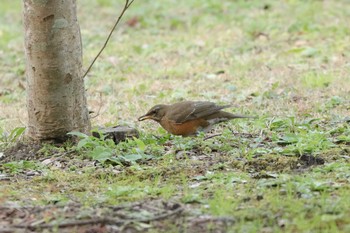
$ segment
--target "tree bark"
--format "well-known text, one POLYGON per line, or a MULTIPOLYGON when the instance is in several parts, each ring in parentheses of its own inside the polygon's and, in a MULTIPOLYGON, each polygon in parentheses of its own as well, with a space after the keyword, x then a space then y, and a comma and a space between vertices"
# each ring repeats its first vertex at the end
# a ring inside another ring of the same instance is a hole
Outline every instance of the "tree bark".
POLYGON ((65 140, 67 136, 67 132, 74 131, 78 131, 86 133, 90 130, 90 124, 85 95, 84 80, 82 76, 82 50, 80 30, 76 15, 76 0, 23 0, 24 4, 24 21, 25 43, 26 65, 28 122, 27 135, 35 140, 65 140))

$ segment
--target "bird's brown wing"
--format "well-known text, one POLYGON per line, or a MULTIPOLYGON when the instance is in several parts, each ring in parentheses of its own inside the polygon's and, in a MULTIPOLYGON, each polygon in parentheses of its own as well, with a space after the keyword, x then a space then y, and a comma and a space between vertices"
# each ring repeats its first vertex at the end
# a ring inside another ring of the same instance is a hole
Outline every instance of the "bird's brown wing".
POLYGON ((222 109, 229 107, 231 105, 219 106, 214 103, 206 101, 197 101, 199 102, 185 101, 187 102, 182 102, 175 105, 169 115, 169 119, 173 120, 176 123, 182 123, 200 118, 205 118, 221 110, 222 109))

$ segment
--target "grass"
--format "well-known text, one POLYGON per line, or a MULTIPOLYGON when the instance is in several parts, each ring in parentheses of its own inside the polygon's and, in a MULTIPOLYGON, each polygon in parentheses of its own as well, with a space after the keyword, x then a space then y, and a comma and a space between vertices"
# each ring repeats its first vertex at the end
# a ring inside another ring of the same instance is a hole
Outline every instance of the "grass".
MULTIPOLYGON (((100 115, 92 120, 92 125, 106 125, 125 124, 137 128, 141 134, 139 139, 133 139, 117 145, 83 136, 78 146, 67 145, 63 148, 45 147, 38 153, 47 158, 73 150, 73 156, 62 156, 63 160, 46 165, 41 162, 21 161, 0 164, 0 174, 10 174, 18 178, 11 182, 1 181, 0 200, 3 204, 13 202, 22 205, 38 205, 80 203, 85 206, 114 205, 143 200, 160 199, 179 202, 188 207, 189 216, 207 215, 232 218, 235 222, 227 227, 227 232, 348 232, 350 228, 349 144, 350 140, 349 111, 349 32, 348 21, 350 9, 346 1, 303 1, 299 0, 277 1, 171 1, 164 2, 135 1, 104 52, 86 79, 87 94, 89 109, 96 111, 101 108, 100 115), (235 106, 232 112, 260 116, 255 120, 236 120, 217 126, 214 132, 222 135, 206 140, 204 135, 194 138, 171 137, 154 122, 138 123, 136 119, 155 104, 176 102, 184 99, 207 100, 224 104, 231 103, 235 106), (137 23, 133 28, 125 22, 136 19, 137 23), (311 164, 304 160, 305 156, 315 159, 311 164)), ((0 62, 0 149, 19 138, 26 120, 23 39, 20 2, 5 0, 0 12, 0 62)), ((78 4, 84 51, 84 68, 88 65, 102 45, 122 4, 104 0, 95 0, 85 4, 78 4)), ((170 222, 167 227, 175 232, 179 229, 170 222)), ((207 224, 207 230, 218 226, 207 224)))

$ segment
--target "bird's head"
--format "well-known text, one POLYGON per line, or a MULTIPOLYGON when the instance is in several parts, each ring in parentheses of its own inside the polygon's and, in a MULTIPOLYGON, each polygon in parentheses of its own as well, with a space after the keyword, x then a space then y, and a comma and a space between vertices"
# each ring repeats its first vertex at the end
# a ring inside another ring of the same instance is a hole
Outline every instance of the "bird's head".
POLYGON ((157 122, 160 122, 162 118, 165 114, 166 109, 168 105, 156 105, 150 109, 146 114, 138 118, 138 121, 141 121, 149 119, 153 120, 157 122))

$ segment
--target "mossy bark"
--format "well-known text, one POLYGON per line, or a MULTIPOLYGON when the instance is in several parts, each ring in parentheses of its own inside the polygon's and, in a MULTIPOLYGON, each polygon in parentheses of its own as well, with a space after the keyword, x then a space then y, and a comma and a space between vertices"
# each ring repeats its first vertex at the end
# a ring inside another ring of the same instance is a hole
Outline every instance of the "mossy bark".
POLYGON ((80 30, 76 14, 76 0, 23 0, 24 4, 24 21, 25 43, 27 90, 27 103, 28 115, 27 135, 36 140, 63 140, 67 137, 66 133, 74 130, 86 133, 90 130, 90 124, 85 95, 84 80, 82 77, 82 48, 80 30))

